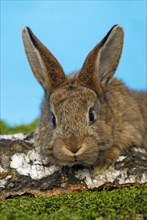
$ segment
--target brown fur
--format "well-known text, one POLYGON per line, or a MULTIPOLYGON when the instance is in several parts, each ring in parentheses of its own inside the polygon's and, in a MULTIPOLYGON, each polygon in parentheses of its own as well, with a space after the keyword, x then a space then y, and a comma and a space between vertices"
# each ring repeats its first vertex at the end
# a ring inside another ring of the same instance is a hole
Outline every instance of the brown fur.
POLYGON ((35 144, 48 159, 51 164, 66 165, 71 166, 77 164, 99 166, 107 166, 114 162, 123 150, 134 145, 140 147, 147 148, 146 137, 147 129, 145 121, 147 117, 146 108, 147 99, 146 98, 146 93, 141 93, 128 90, 124 84, 116 79, 112 78, 119 62, 123 45, 123 29, 119 26, 114 26, 105 37, 89 54, 86 59, 80 72, 66 77, 62 68, 58 62, 54 57, 35 36, 29 28, 23 29, 23 37, 26 53, 32 69, 35 76, 39 82, 43 87, 45 91, 45 97, 42 106, 42 110, 39 127, 35 135, 35 144), (94 120, 91 125, 89 119, 89 109, 93 107, 94 120), (52 118, 54 113, 56 121, 56 126, 53 126, 52 118))

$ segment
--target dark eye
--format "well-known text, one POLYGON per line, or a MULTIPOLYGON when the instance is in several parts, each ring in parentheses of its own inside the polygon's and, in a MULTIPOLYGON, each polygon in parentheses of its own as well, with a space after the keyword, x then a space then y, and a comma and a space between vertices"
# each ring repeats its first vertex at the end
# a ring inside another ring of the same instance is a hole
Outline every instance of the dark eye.
POLYGON ((94 111, 93 108, 90 108, 89 111, 89 121, 90 125, 94 123, 95 119, 94 111))
POLYGON ((55 129, 56 125, 56 118, 53 112, 51 112, 51 119, 52 125, 55 129))

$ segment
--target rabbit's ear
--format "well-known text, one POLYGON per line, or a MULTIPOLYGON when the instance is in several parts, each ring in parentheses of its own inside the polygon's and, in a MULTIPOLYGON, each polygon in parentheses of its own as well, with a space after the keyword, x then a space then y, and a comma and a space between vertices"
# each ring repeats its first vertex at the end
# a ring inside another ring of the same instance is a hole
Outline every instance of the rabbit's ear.
POLYGON ((122 27, 121 27, 117 25, 113 27, 112 28, 100 43, 90 52, 85 61, 79 75, 79 81, 84 84, 93 89, 97 92, 100 92, 105 89, 106 86, 110 81, 113 76, 118 65, 122 50, 123 44, 124 33, 122 27))
POLYGON ((59 87, 67 81, 67 79, 61 66, 56 59, 51 53, 37 38, 33 33, 30 28, 27 27, 23 29, 22 34, 25 50, 29 62, 33 72, 36 78, 45 90, 47 92, 50 94, 57 88, 59 87))

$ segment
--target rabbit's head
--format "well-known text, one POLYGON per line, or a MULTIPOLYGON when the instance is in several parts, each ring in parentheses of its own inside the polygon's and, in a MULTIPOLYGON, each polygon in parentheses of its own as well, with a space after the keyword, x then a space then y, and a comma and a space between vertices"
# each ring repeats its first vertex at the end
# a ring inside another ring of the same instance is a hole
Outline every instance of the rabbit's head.
POLYGON ((111 148, 113 144, 113 127, 111 118, 113 114, 111 109, 105 97, 105 93, 110 84, 114 73, 118 65, 123 45, 123 29, 116 24, 108 33, 105 37, 88 55, 79 73, 76 73, 71 76, 66 76, 61 66, 56 59, 51 53, 36 37, 28 27, 23 30, 23 39, 26 53, 33 72, 36 78, 43 88, 45 92, 45 98, 43 104, 39 128, 36 138, 36 145, 39 145, 48 157, 52 163, 56 163, 60 165, 67 165, 71 166, 75 164, 93 165, 99 163, 100 160, 97 158, 102 158, 106 150, 111 148))

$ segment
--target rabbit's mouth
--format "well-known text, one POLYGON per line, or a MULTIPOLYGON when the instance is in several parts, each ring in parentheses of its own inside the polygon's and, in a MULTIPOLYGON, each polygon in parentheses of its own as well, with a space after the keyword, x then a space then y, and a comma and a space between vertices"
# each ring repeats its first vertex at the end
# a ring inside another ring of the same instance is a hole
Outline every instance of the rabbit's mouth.
POLYGON ((59 143, 53 146, 53 154, 58 164, 62 166, 66 166, 81 165, 93 165, 96 163, 99 153, 99 149, 95 141, 92 139, 90 143, 86 142, 86 143, 79 144, 79 146, 77 147, 70 147, 66 145, 65 144, 64 142, 60 140, 60 145, 59 143))

